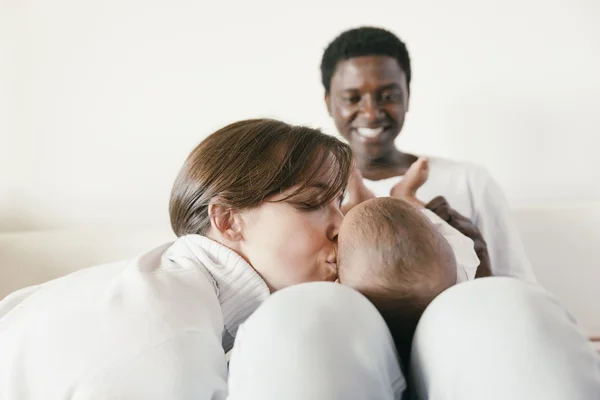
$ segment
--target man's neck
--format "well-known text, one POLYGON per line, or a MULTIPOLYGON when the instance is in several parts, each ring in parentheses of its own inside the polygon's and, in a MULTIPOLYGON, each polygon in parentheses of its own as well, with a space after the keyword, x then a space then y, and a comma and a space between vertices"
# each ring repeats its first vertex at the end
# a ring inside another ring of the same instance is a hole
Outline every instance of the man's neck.
POLYGON ((403 175, 413 162, 417 161, 417 157, 411 154, 402 152, 396 148, 394 148, 380 157, 375 159, 371 159, 364 157, 357 156, 357 166, 365 178, 375 180, 383 179, 394 176, 403 175))

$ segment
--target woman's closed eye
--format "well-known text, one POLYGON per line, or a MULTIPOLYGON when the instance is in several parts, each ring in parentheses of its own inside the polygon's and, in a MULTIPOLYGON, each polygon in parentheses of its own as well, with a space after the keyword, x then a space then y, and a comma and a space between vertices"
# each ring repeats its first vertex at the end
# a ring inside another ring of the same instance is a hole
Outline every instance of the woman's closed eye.
MULTIPOLYGON (((327 208, 328 204, 320 199, 316 199, 312 200, 307 200, 301 201, 296 204, 296 207, 302 210, 307 211, 314 211, 321 210, 327 208)), ((342 206, 345 196, 341 195, 329 204, 333 204, 338 209, 342 206)))
POLYGON ((298 209, 305 211, 315 211, 324 208, 326 204, 321 197, 317 194, 313 195, 315 196, 305 195, 301 196, 296 199, 293 199, 290 204, 294 205, 298 209))
POLYGON ((307 211, 315 211, 323 208, 323 206, 320 202, 316 201, 301 201, 297 203, 296 204, 297 208, 307 211))

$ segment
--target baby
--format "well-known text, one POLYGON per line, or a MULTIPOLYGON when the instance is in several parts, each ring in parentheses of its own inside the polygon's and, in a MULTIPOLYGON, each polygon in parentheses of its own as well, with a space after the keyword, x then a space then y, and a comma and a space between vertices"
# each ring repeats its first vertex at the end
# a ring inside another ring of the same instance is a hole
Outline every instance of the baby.
POLYGON ((473 241, 459 233, 430 211, 395 198, 383 197, 365 201, 352 208, 344 218, 338 237, 338 269, 340 282, 354 288, 366 296, 382 314, 391 332, 404 365, 408 362, 413 334, 420 317, 426 308, 437 295, 458 282, 473 279, 479 262, 473 249, 473 241))

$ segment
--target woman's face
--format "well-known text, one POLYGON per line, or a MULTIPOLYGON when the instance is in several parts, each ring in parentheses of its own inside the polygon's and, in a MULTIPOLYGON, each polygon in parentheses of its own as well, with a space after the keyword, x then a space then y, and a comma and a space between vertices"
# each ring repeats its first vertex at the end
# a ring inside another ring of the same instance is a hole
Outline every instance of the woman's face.
POLYGON ((283 193, 267 200, 258 207, 240 212, 243 223, 243 237, 239 244, 241 253, 267 283, 272 292, 294 284, 313 281, 334 281, 337 277, 336 257, 337 249, 337 237, 343 216, 340 210, 340 198, 320 208, 312 207, 324 189, 318 183, 307 188, 300 193, 284 201, 277 201, 286 197, 288 193, 283 193))
POLYGON ((387 56, 364 56, 342 61, 338 63, 331 81, 330 92, 325 96, 329 112, 333 119, 340 134, 349 142, 355 155, 372 160, 376 160, 383 157, 394 148, 394 141, 403 127, 405 115, 408 110, 408 88, 405 73, 394 58, 387 56))

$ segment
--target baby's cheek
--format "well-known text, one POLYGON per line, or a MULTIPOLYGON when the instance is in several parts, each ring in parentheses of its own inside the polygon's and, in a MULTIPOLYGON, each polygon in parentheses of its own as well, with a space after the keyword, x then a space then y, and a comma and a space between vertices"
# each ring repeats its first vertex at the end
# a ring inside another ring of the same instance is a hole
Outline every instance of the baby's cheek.
POLYGON ((343 262, 338 264, 338 279, 339 283, 344 285, 358 290, 359 287, 364 287, 365 281, 365 275, 363 269, 359 267, 359 263, 345 262, 341 261, 343 262))
POLYGON ((338 259, 338 280, 337 278, 338 283, 345 284, 348 282, 348 272, 347 268, 345 268, 343 263, 340 264, 340 262, 338 259))

